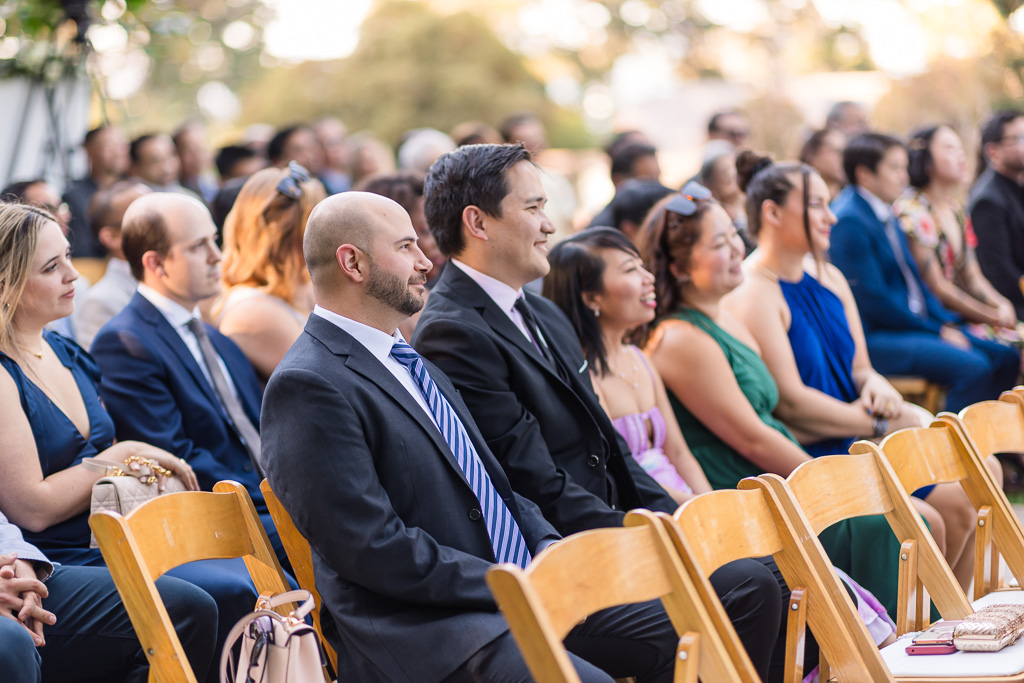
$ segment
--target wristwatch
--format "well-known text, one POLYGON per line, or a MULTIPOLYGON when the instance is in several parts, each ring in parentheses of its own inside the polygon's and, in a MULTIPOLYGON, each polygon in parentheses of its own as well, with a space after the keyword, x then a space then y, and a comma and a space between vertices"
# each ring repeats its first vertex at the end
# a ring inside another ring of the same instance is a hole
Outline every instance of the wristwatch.
POLYGON ((873 417, 873 438, 878 438, 884 435, 888 430, 888 420, 881 417, 873 417))

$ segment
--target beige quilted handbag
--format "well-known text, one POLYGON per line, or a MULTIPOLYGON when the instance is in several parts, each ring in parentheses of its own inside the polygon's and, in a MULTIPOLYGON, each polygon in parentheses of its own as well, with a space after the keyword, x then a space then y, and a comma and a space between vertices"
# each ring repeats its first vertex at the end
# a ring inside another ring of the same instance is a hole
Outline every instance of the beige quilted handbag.
MULTIPOLYGON (((106 475, 95 482, 92 489, 90 511, 91 515, 104 509, 125 515, 146 502, 160 495, 171 493, 187 491, 185 483, 177 476, 168 478, 165 482, 165 489, 161 493, 155 483, 145 483, 129 471, 125 471, 116 464, 97 458, 87 458, 82 461, 83 467, 91 471, 104 473, 106 475)), ((98 548, 96 537, 92 534, 90 548, 98 548)))

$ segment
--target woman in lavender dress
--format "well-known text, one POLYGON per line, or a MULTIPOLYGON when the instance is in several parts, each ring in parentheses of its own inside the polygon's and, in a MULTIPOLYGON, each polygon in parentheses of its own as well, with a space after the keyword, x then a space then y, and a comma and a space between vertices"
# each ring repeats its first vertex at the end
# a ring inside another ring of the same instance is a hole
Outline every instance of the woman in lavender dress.
POLYGON ((687 445, 673 415, 663 383, 642 352, 629 342, 630 333, 652 321, 655 313, 654 277, 644 267, 636 249, 620 230, 595 228, 577 234, 559 243, 550 253, 551 271, 544 281, 544 295, 559 305, 571 321, 584 349, 595 390, 602 405, 638 463, 680 503, 695 494, 711 490, 711 486, 687 445))

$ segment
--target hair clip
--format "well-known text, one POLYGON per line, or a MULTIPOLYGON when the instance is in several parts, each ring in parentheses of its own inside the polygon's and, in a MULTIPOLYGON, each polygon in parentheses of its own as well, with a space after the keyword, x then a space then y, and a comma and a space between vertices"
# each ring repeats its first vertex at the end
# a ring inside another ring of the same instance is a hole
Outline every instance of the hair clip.
POLYGON ((289 173, 280 180, 276 188, 278 192, 296 201, 301 199, 302 195, 302 190, 299 184, 309 182, 311 179, 309 172, 301 165, 295 161, 289 161, 288 168, 289 173))
POLYGON ((681 191, 670 200, 666 205, 665 209, 686 217, 692 216, 696 211, 699 202, 710 199, 712 195, 710 190, 694 181, 684 186, 681 191))

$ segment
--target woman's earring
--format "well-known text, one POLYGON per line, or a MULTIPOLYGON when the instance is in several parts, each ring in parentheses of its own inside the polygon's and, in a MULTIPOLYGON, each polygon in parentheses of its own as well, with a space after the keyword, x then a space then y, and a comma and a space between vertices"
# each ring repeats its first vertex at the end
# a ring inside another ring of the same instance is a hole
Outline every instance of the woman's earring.
POLYGON ((600 309, 596 307, 592 307, 591 309, 596 319, 600 316, 600 309))
POLYGON ((677 282, 681 284, 685 284, 689 282, 691 278, 686 274, 685 274, 678 276, 677 281, 677 282))

